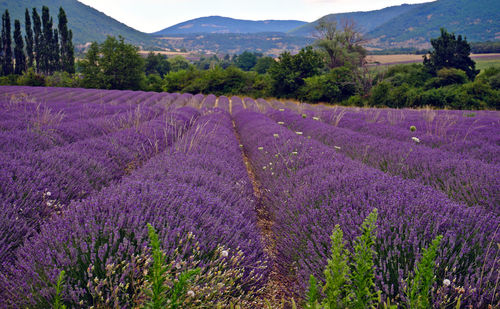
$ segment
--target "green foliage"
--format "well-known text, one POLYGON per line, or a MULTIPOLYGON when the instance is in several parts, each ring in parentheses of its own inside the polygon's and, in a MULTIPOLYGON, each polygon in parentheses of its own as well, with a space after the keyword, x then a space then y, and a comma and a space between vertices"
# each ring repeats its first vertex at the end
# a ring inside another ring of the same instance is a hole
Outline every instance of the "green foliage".
POLYGON ((439 235, 434 239, 429 247, 423 251, 421 259, 417 265, 413 278, 407 280, 407 285, 408 285, 406 293, 408 305, 410 309, 422 309, 429 308, 431 304, 430 299, 430 292, 432 285, 435 280, 434 274, 435 262, 439 245, 442 239, 442 235, 439 235))
POLYGON ((69 30, 67 26, 68 21, 64 9, 60 6, 58 17, 58 27, 60 38, 60 60, 61 70, 68 73, 75 73, 75 66, 74 49, 72 41, 72 30, 69 30))
POLYGON ((357 238, 354 246, 353 263, 350 276, 350 280, 353 294, 353 301, 350 306, 352 308, 365 308, 374 307, 378 298, 375 290, 374 261, 373 261, 375 253, 373 247, 376 240, 376 231, 377 209, 374 209, 365 220, 361 226, 361 235, 357 238))
POLYGON ((361 226, 361 235, 356 238, 354 249, 354 253, 351 258, 349 251, 345 248, 345 244, 343 238, 343 233, 339 225, 336 225, 331 236, 331 256, 324 271, 325 279, 325 283, 322 290, 324 296, 323 300, 319 301, 318 289, 316 279, 311 275, 306 307, 310 309, 321 308, 333 309, 340 308, 364 308, 375 307, 378 301, 378 295, 375 290, 374 277, 374 258, 375 252, 372 247, 374 246, 376 238, 376 231, 377 209, 373 209, 361 226))
POLYGON ((2 16, 1 38, 0 45, 0 63, 1 61, 0 75, 6 76, 14 73, 12 58, 12 47, 11 28, 11 24, 9 11, 6 9, 2 16))
POLYGON ((165 74, 166 74, 170 71, 171 67, 170 63, 167 59, 167 57, 158 53, 159 54, 155 54, 151 51, 146 58, 145 67, 145 71, 146 75, 156 74, 163 78, 165 74))
POLYGON ((242 54, 238 55, 236 59, 235 58, 235 63, 237 67, 245 71, 250 71, 257 64, 258 58, 262 56, 261 54, 252 53, 245 50, 242 54))
POLYGON ((345 247, 343 239, 343 233, 339 225, 336 225, 331 236, 331 256, 328 260, 324 273, 325 277, 325 284, 323 290, 325 294, 325 298, 323 301, 323 305, 327 308, 346 308, 350 300, 353 296, 352 291, 347 288, 350 283, 349 252, 345 247))
POLYGON ((479 71, 475 69, 475 62, 470 57, 470 46, 465 38, 464 40, 460 34, 456 38, 454 33, 449 33, 443 28, 441 28, 441 33, 440 37, 431 40, 431 44, 434 50, 427 55, 424 59, 424 65, 432 74, 436 75, 438 71, 444 68, 456 68, 465 71, 469 79, 473 80, 479 71))
POLYGON ((253 68, 253 70, 257 72, 259 74, 264 74, 268 72, 268 71, 275 61, 272 57, 266 56, 268 57, 262 57, 257 60, 257 62, 253 68))
POLYGON ((334 227, 331 237, 331 255, 327 262, 324 272, 325 283, 320 294, 317 279, 312 275, 310 276, 309 285, 306 297, 305 307, 309 309, 364 308, 388 308, 392 309, 399 308, 422 309, 431 307, 431 288, 435 281, 434 270, 439 245, 443 237, 439 235, 432 242, 427 249, 423 250, 422 257, 416 265, 414 274, 406 280, 405 295, 405 302, 391 303, 390 299, 382 300, 382 292, 376 289, 375 280, 375 267, 374 262, 377 253, 374 249, 376 238, 377 209, 373 209, 361 225, 360 229, 361 233, 354 241, 354 252, 350 253, 345 247, 342 230, 338 224, 334 227))
POLYGON ((305 84, 305 79, 317 75, 322 67, 323 60, 320 54, 313 50, 311 46, 308 46, 300 51, 297 55, 291 55, 288 51, 281 54, 278 61, 274 63, 269 70, 269 73, 273 80, 273 95, 280 97, 294 97, 301 86, 305 84))
POLYGON ((327 21, 324 17, 318 21, 316 28, 319 34, 319 38, 314 44, 325 53, 326 62, 329 68, 341 67, 342 66, 349 65, 356 67, 363 65, 367 52, 362 46, 363 39, 360 31, 357 30, 353 21, 345 21, 343 24, 341 30, 336 21, 327 21))
POLYGON ((466 74, 463 70, 452 68, 443 68, 437 71, 437 77, 429 79, 426 83, 424 87, 428 89, 433 88, 437 88, 449 85, 458 84, 463 84, 467 82, 468 78, 466 74))
POLYGON ((23 39, 21 33, 21 29, 19 20, 15 20, 14 40, 15 44, 14 51, 15 64, 15 68, 14 73, 19 75, 23 73, 22 72, 26 71, 26 58, 24 52, 24 44, 23 39))
POLYGON ((367 104, 371 106, 381 106, 397 108, 410 107, 414 108, 418 107, 431 106, 438 108, 469 109, 499 108, 500 94, 496 80, 500 78, 500 70, 493 68, 485 70, 475 81, 470 82, 463 71, 455 68, 443 68, 437 72, 434 78, 423 65, 417 64, 411 65, 399 65, 392 67, 385 73, 379 73, 379 83, 371 89, 371 94, 367 104))
POLYGON ((138 53, 138 48, 124 42, 124 38, 120 37, 118 40, 113 37, 108 37, 103 44, 92 43, 80 65, 82 69, 84 87, 90 88, 113 89, 125 90, 123 89, 137 90, 145 88, 144 61, 138 53))
POLYGON ((167 304, 167 293, 168 289, 165 284, 167 269, 165 265, 165 256, 161 249, 160 243, 157 235, 152 225, 148 223, 148 234, 152 251, 152 256, 153 262, 148 275, 148 279, 150 283, 150 289, 147 293, 151 300, 146 304, 145 308, 152 308, 156 309, 165 308, 167 304))
POLYGON ((353 71, 347 67, 337 67, 322 75, 316 75, 305 79, 305 84, 299 89, 298 94, 299 99, 312 103, 319 102, 337 103, 347 99, 356 93, 356 85, 353 71))
POLYGON ((25 72, 18 78, 17 82, 19 85, 32 86, 45 86, 46 84, 46 80, 44 76, 36 73, 34 69, 30 68, 25 72))
POLYGON ((26 8, 25 11, 25 30, 26 36, 25 34, 26 47, 26 51, 28 59, 27 66, 32 68, 34 59, 33 50, 33 43, 34 45, 33 38, 33 33, 31 25, 31 20, 28 8, 26 8))
POLYGON ((320 295, 319 293, 318 286, 316 278, 312 275, 310 275, 308 293, 307 291, 306 299, 307 303, 306 304, 306 308, 313 309, 313 308, 317 308, 319 305, 319 299, 320 295))
POLYGON ((66 309, 66 307, 62 302, 61 295, 64 282, 65 271, 63 269, 59 274, 58 279, 56 285, 56 293, 54 298, 53 307, 51 308, 58 309, 66 309))
POLYGON ((181 70, 188 70, 186 69, 190 68, 190 64, 184 57, 180 56, 176 56, 172 58, 167 59, 170 64, 170 70, 173 72, 177 72, 181 70))

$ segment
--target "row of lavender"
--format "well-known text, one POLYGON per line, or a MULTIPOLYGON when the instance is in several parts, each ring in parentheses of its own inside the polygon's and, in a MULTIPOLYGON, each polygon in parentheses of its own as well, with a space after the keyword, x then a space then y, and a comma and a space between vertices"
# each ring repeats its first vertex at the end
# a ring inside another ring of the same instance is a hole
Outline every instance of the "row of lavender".
POLYGON ((498 154, 500 150, 500 124, 499 113, 494 111, 478 111, 472 112, 423 110, 419 111, 411 110, 395 110, 391 109, 383 110, 357 109, 340 107, 330 108, 305 106, 289 105, 287 106, 311 117, 315 116, 327 123, 340 127, 356 131, 366 135, 405 141, 411 141, 412 137, 417 137, 421 144, 434 148, 438 148, 445 151, 454 152, 496 164, 500 163, 498 154))
MULTIPOLYGON (((0 232, 1 274, 0 283, 1 305, 15 307, 50 306, 55 292, 53 287, 60 271, 65 270, 67 275, 62 299, 71 307, 86 307, 94 305, 134 307, 144 301, 143 286, 149 254, 146 223, 152 223, 159 232, 163 247, 169 258, 189 261, 182 268, 208 265, 200 275, 202 286, 199 295, 216 302, 234 298, 244 304, 246 295, 259 292, 266 280, 267 264, 256 225, 252 185, 248 177, 229 114, 209 107, 217 103, 214 96, 176 95, 170 107, 164 106, 168 113, 148 113, 146 107, 140 109, 143 117, 132 127, 92 137, 87 136, 42 150, 34 147, 22 154, 6 151, 3 155, 1 170, 2 219, 0 232), (184 105, 207 104, 202 109, 205 115, 194 122, 200 112, 184 105), (213 278, 205 283, 207 277, 213 278)), ((81 122, 73 122, 77 127, 81 122)))
POLYGON ((443 193, 414 181, 392 176, 348 158, 330 147, 292 131, 259 113, 242 110, 235 116, 236 125, 246 151, 263 186, 266 198, 275 222, 273 229, 277 239, 278 262, 283 273, 297 280, 297 291, 304 291, 310 274, 323 279, 323 270, 329 254, 330 236, 335 224, 340 224, 352 252, 353 239, 359 234, 359 226, 373 208, 377 208, 381 219, 377 230, 376 255, 376 283, 379 290, 394 301, 403 299, 403 282, 413 270, 422 250, 438 234, 444 235, 437 259, 436 281, 433 292, 433 300, 438 303, 446 295, 450 297, 463 289, 462 304, 472 304, 479 307, 499 302, 496 287, 499 274, 498 248, 500 219, 498 215, 477 206, 469 207, 463 204, 450 201, 443 193), (447 287, 439 283, 448 278, 453 284, 447 287))
POLYGON ((309 136, 354 159, 393 175, 398 175, 405 178, 418 180, 422 184, 429 185, 445 193, 455 200, 464 202, 472 206, 480 206, 493 212, 500 213, 500 165, 488 163, 459 154, 428 147, 414 141, 400 141, 392 139, 371 136, 343 128, 335 127, 310 118, 304 118, 295 113, 288 110, 269 112, 271 118, 291 129, 309 136))

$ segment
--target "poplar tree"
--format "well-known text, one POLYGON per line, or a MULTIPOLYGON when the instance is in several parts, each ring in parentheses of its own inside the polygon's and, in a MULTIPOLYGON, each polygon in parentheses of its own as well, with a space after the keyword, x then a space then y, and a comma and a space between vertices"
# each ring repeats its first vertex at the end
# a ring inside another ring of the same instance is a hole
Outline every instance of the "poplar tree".
POLYGON ((40 60, 41 62, 40 69, 43 73, 47 74, 51 72, 52 47, 53 34, 52 25, 53 23, 49 13, 49 8, 46 6, 42 6, 42 37, 41 44, 42 42, 40 60))
POLYGON ((39 14, 37 12, 36 8, 33 8, 32 13, 33 22, 34 42, 34 57, 36 64, 36 71, 39 72, 41 71, 41 57, 43 52, 42 51, 42 35, 41 22, 39 14))
POLYGON ((50 59, 49 72, 52 73, 52 72, 60 70, 61 65, 60 64, 60 52, 59 41, 59 37, 57 29, 54 29, 52 37, 50 55, 50 59))
POLYGON ((10 16, 8 10, 5 10, 5 12, 2 16, 2 71, 2 75, 8 75, 13 73, 12 52, 12 44, 11 31, 10 16))
POLYGON ((75 73, 74 62, 74 48, 72 42, 72 31, 68 30, 67 23, 67 17, 65 12, 62 7, 60 7, 58 17, 58 26, 60 38, 60 51, 61 65, 61 69, 69 73, 75 73))
POLYGON ((26 58, 24 52, 24 44, 21 32, 21 28, 19 20, 16 19, 14 25, 15 25, 14 36, 15 48, 14 46, 15 68, 14 73, 20 75, 25 71, 26 71, 26 58))
POLYGON ((33 49, 33 34, 31 24, 31 20, 29 12, 29 11, 26 7, 25 16, 25 31, 26 35, 25 36, 26 46, 26 50, 28 61, 27 65, 29 66, 27 67, 33 67, 34 58, 33 49))

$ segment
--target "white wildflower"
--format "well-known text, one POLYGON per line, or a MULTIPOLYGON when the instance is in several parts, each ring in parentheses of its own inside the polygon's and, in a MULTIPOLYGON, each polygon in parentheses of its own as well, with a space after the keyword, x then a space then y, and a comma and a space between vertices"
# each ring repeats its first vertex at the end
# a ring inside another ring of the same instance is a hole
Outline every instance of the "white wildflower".
POLYGON ((419 143, 420 141, 420 139, 416 137, 412 137, 411 139, 416 143, 419 143))
POLYGON ((336 146, 334 146, 335 149, 340 150, 341 148, 342 147, 336 146))
POLYGON ((243 145, 241 144, 238 145, 240 146, 238 147, 243 148, 243 145))
POLYGON ((299 154, 298 153, 297 151, 294 151, 290 154, 295 155, 299 154))
POLYGON ((280 137, 279 136, 279 134, 276 134, 276 133, 272 135, 276 138, 280 137))
POLYGON ((48 196, 51 196, 51 192, 49 191, 45 193, 47 197, 48 196))
POLYGON ((228 257, 229 254, 227 250, 223 250, 222 252, 221 250, 221 256, 224 257, 228 257))
POLYGON ((277 124, 282 125, 284 125, 284 122, 280 121, 278 122, 277 123, 277 124))
POLYGON ((280 108, 279 111, 282 112, 286 109, 280 108))
POLYGON ((258 147, 258 150, 263 150, 265 148, 261 147, 258 147))
POLYGON ((312 117, 313 120, 319 121, 321 119, 318 117, 312 117))
POLYGON ((302 132, 299 131, 295 132, 297 135, 301 135, 304 133, 302 132))
POLYGON ((444 287, 445 286, 449 286, 451 283, 449 279, 444 279, 443 282, 444 287))
POLYGON ((195 295, 194 291, 190 290, 187 292, 187 295, 190 297, 194 297, 195 295))

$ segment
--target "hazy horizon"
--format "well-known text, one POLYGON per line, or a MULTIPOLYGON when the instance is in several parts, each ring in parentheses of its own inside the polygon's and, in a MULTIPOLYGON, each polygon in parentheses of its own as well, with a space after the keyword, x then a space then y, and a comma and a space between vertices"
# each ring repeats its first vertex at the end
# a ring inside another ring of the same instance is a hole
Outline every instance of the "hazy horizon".
POLYGON ((192 0, 175 1, 171 0, 143 0, 139 2, 134 0, 78 0, 133 28, 148 33, 155 32, 182 22, 197 18, 209 16, 219 16, 249 20, 298 20, 309 22, 316 20, 325 15, 336 13, 376 10, 395 5, 432 2, 428 0, 409 0, 405 1, 393 0, 361 0, 357 1, 341 0, 284 0, 268 1, 264 0, 246 1, 214 0, 210 1, 192 0))

